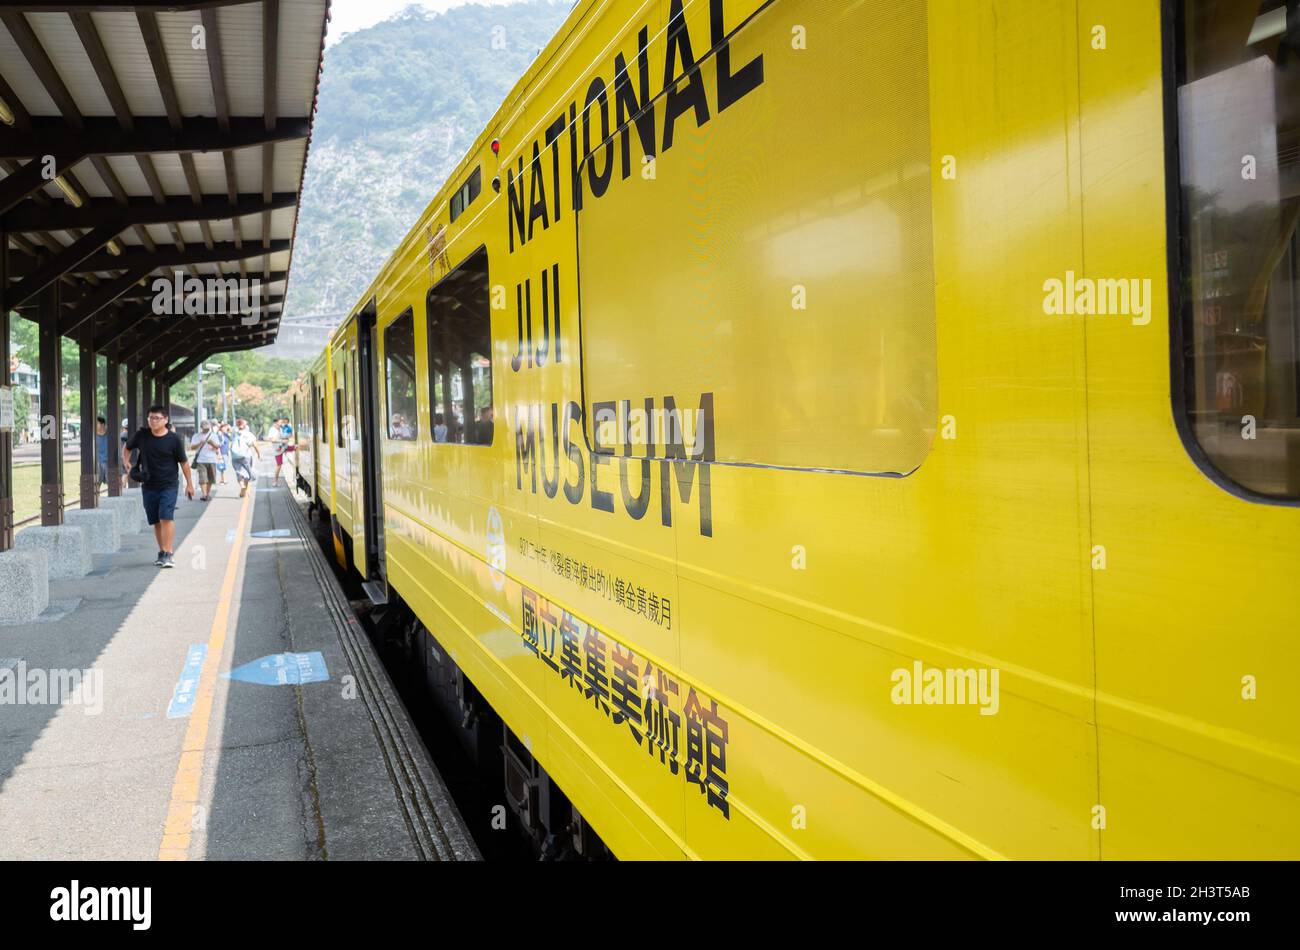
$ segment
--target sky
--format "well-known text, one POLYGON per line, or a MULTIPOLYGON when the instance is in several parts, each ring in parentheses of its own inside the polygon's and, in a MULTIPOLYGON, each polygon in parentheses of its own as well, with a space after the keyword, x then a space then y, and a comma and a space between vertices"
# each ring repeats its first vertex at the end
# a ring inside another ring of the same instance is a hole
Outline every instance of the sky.
MULTIPOLYGON (((406 7, 414 3, 436 12, 442 12, 453 7, 465 5, 469 0, 332 0, 330 5, 331 15, 326 41, 326 47, 333 45, 345 34, 366 28, 391 17, 406 7)), ((500 5, 514 0, 471 0, 480 4, 500 5)))

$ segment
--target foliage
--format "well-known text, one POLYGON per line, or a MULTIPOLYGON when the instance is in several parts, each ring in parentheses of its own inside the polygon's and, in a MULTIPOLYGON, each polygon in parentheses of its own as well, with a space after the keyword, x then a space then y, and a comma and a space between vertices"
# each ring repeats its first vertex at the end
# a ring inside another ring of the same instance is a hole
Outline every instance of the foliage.
MULTIPOLYGON (((255 431, 262 431, 275 418, 289 415, 287 392, 298 376, 306 368, 306 362, 267 357, 255 350, 214 355, 206 365, 223 367, 227 384, 233 391, 233 414, 247 419, 255 431)), ((204 404, 209 417, 220 416, 221 371, 204 371, 204 404)), ((196 402, 197 370, 172 387, 172 402, 191 406, 196 402)))

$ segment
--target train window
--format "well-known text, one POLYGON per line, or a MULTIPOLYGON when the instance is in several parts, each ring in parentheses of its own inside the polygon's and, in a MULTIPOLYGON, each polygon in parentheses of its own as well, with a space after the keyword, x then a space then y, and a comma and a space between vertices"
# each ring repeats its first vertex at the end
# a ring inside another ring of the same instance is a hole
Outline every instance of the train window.
POLYGON ((1182 345, 1175 361, 1181 425, 1218 474, 1257 495, 1280 499, 1300 497, 1300 153, 1300 29, 1294 5, 1279 1, 1225 3, 1220 0, 1180 0, 1176 21, 1179 208, 1177 240, 1181 275, 1176 286, 1175 337, 1182 345))
MULTIPOLYGON (((591 446, 597 452, 638 457, 686 456, 711 462, 872 475, 907 475, 927 457, 938 423, 935 287, 926 3, 921 0, 866 0, 800 6, 801 30, 844 38, 842 56, 811 58, 789 42, 789 23, 776 5, 766 5, 713 47, 688 82, 681 78, 652 103, 646 128, 671 129, 647 140, 658 148, 649 182, 640 122, 627 122, 587 156, 579 177, 585 192, 577 219, 584 417, 591 446), (714 110, 713 91, 726 90, 726 102, 714 110)), ((717 5, 694 3, 684 9, 690 36, 708 36, 724 26, 710 21, 717 5)))
POLYGON ((336 388, 335 395, 336 445, 341 448, 344 444, 343 407, 344 407, 343 392, 342 388, 336 388))
POLYGON ((451 197, 449 205, 450 221, 455 221, 481 192, 481 169, 477 165, 463 186, 451 197))
POLYGON ((388 438, 396 440, 415 440, 417 431, 416 379, 414 325, 412 309, 408 308, 404 313, 385 328, 383 334, 386 381, 388 438))
POLYGON ((494 426, 491 354, 492 350, 487 251, 481 247, 431 289, 427 297, 428 344, 433 442, 489 445, 493 442, 494 426))

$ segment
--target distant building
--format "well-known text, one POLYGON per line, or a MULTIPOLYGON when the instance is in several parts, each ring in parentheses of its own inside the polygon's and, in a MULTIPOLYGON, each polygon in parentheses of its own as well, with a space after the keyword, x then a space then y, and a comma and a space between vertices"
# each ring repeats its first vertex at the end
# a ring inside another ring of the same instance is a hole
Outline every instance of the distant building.
POLYGON ((172 402, 169 408, 170 420, 175 430, 187 439, 192 436, 195 431, 194 408, 172 402))
MULTIPOLYGON (((26 441, 34 441, 39 439, 39 373, 31 366, 20 361, 17 356, 11 356, 10 363, 11 386, 21 388, 29 395, 27 419, 21 423, 21 428, 26 430, 26 441)), ((15 420, 16 427, 20 426, 20 420, 15 420)))

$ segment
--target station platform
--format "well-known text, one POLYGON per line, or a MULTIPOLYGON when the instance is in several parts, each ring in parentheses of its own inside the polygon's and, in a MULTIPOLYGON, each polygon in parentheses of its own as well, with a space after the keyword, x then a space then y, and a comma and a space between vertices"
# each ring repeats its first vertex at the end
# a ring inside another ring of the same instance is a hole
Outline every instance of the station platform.
POLYGON ((264 463, 256 487, 241 499, 233 482, 219 487, 210 502, 178 500, 175 568, 157 568, 152 530, 124 537, 120 552, 95 556, 93 573, 81 579, 51 581, 49 607, 36 623, 0 627, 0 667, 9 667, 9 696, 0 691, 0 859, 144 860, 265 859, 314 860, 474 860, 479 852, 362 628, 358 625, 290 489, 273 483, 264 463))

